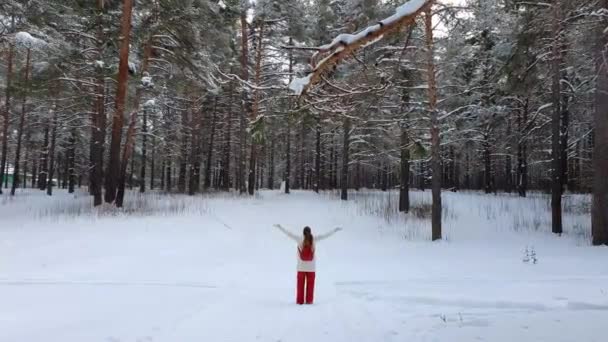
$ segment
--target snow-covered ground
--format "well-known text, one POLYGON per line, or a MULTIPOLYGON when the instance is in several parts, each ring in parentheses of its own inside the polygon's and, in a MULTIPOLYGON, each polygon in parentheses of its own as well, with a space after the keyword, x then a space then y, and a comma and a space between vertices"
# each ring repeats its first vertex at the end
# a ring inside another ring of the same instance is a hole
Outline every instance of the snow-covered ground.
MULTIPOLYGON (((112 215, 107 209, 97 213, 89 210, 89 197, 82 193, 72 196, 59 191, 53 199, 34 191, 20 192, 16 198, 0 197, 0 342, 166 342, 212 341, 327 342, 430 341, 605 341, 605 325, 608 320, 608 248, 593 248, 588 245, 589 219, 584 213, 588 198, 581 196, 568 197, 565 221, 567 234, 559 238, 549 234, 547 197, 536 194, 527 199, 471 193, 445 194, 445 241, 428 243, 429 222, 416 217, 396 218, 394 211, 396 196, 367 191, 352 196, 354 200, 344 204, 330 194, 320 196, 300 191, 288 196, 275 192, 264 192, 252 199, 225 195, 190 198, 185 196, 129 195, 129 215, 112 215), (345 230, 318 245, 316 304, 304 307, 295 305, 295 245, 271 227, 278 222, 298 233, 305 224, 321 233, 339 225, 345 230), (536 252, 537 264, 523 262, 526 247, 536 252)), ((412 193, 415 206, 429 201, 429 193, 412 193)))

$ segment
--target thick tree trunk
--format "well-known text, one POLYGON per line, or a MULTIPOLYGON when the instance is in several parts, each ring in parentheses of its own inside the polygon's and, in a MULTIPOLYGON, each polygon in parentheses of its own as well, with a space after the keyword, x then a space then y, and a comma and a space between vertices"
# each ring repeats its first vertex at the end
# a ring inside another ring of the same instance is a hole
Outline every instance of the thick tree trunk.
POLYGON ((556 234, 561 234, 563 229, 562 226, 562 191, 563 193, 562 182, 561 141, 560 135, 562 130, 560 126, 562 113, 561 110, 561 50, 560 38, 561 32, 561 5, 559 1, 553 2, 553 32, 554 36, 551 67, 552 69, 552 100, 553 104, 552 129, 552 184, 551 188, 552 196, 551 204, 552 210, 552 232, 556 234))
POLYGON ((348 184, 349 164, 350 162, 349 157, 350 141, 351 121, 350 117, 346 116, 343 123, 343 142, 342 161, 341 178, 340 182, 341 188, 341 200, 345 201, 348 200, 348 184))
POLYGON ((441 146, 437 108, 437 89, 434 60, 433 41, 432 13, 430 7, 425 12, 425 30, 427 54, 427 66, 429 106, 431 129, 430 127, 431 143, 432 183, 432 241, 442 239, 442 221, 441 184, 441 159, 440 150, 441 146))
MULTIPOLYGON (((121 44, 119 56, 119 66, 117 84, 117 91, 115 103, 115 111, 113 115, 109 162, 106 173, 105 184, 105 201, 112 204, 116 199, 117 193, 117 189, 119 185, 121 172, 121 150, 122 132, 124 124, 124 114, 127 95, 129 51, 131 28, 131 19, 133 0, 123 0, 123 6, 121 24, 121 44)), ((126 160, 124 160, 124 165, 126 171, 126 160)), ((130 150, 128 145, 125 150, 130 150)))
MULTIPOLYGON (((604 28, 608 26, 608 20, 603 16, 597 27, 596 57, 597 81, 595 100, 595 108, 594 119, 595 139, 593 155, 594 171, 592 217, 592 233, 594 245, 608 245, 608 148, 608 99, 608 67, 607 63, 608 53, 608 39, 604 28)), ((601 9, 605 12, 608 8, 608 0, 601 0, 601 9)))
POLYGON ((9 44, 7 60, 6 88, 5 93, 5 102, 2 114, 3 123, 2 126, 2 141, 0 163, 0 194, 2 194, 2 184, 7 174, 8 139, 10 120, 10 114, 12 82, 13 56, 14 50, 14 44, 9 44))
POLYGON ((400 184, 399 207, 399 211, 402 212, 408 213, 410 209, 409 188, 409 177, 410 179, 409 171, 410 165, 409 167, 410 160, 409 141, 408 132, 406 127, 401 127, 400 152, 401 152, 400 159, 400 184))
POLYGON ((24 83, 24 90, 21 112, 17 133, 17 145, 15 155, 14 170, 13 177, 13 181, 11 191, 11 196, 14 196, 17 187, 19 183, 19 171, 21 152, 22 138, 25 125, 26 113, 26 106, 27 98, 29 91, 29 74, 31 59, 31 49, 28 48, 26 54, 26 61, 24 83))

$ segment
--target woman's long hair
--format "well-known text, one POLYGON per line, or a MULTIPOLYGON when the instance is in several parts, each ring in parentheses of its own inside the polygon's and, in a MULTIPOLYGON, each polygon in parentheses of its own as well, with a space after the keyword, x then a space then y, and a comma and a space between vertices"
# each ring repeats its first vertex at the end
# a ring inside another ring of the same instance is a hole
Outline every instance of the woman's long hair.
POLYGON ((307 247, 310 246, 312 246, 314 242, 314 238, 311 232, 311 228, 307 226, 305 228, 304 226, 303 232, 304 238, 303 245, 307 247))

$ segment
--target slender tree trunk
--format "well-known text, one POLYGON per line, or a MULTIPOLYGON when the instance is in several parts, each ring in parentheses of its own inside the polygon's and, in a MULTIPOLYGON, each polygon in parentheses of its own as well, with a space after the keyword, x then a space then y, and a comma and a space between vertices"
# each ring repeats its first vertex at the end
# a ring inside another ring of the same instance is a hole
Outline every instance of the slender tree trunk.
POLYGON ((2 140, 0 164, 0 194, 2 194, 2 183, 6 178, 7 172, 8 139, 10 120, 10 105, 11 101, 12 79, 14 44, 9 44, 7 60, 6 88, 5 93, 5 105, 2 114, 3 123, 2 128, 2 140))
MULTIPOLYGON (((182 193, 186 193, 186 172, 187 174, 188 146, 189 135, 193 132, 183 131, 180 152, 180 156, 179 161, 180 161, 178 177, 178 182, 177 186, 178 188, 178 192, 182 193)), ((188 116, 186 111, 182 111, 182 127, 190 127, 187 117, 188 116)))
POLYGON ((554 234, 562 234, 562 184, 562 163, 560 159, 561 155, 561 129, 560 125, 562 112, 561 111, 561 46, 560 42, 561 28, 561 5, 559 0, 553 2, 553 32, 554 36, 551 67, 553 76, 552 81, 552 97, 553 105, 552 128, 552 198, 551 202, 552 212, 552 230, 554 234))
POLYGON ((211 185, 211 170, 215 138, 217 115, 217 104, 218 100, 216 96, 214 101, 214 105, 210 127, 211 130, 209 140, 206 159, 205 180, 204 186, 205 190, 209 189, 211 185))
MULTIPOLYGON (((115 111, 113 116, 111 142, 110 147, 109 163, 106 174, 105 183, 105 202, 112 203, 116 200, 117 194, 117 189, 119 185, 122 165, 123 163, 126 171, 126 160, 121 164, 121 149, 122 131, 124 124, 124 114, 127 95, 129 51, 130 42, 132 9, 133 0, 123 0, 123 6, 121 24, 121 44, 119 56, 119 66, 117 84, 117 91, 115 103, 115 111)), ((125 150, 129 151, 131 147, 126 144, 125 150)), ((122 206, 122 203, 117 203, 117 206, 122 206)))
POLYGON ((146 178, 147 154, 147 131, 148 133, 147 124, 148 126, 147 119, 147 111, 145 107, 143 111, 142 124, 142 152, 141 156, 140 175, 139 184, 140 182, 140 193, 144 193, 146 189, 146 181, 145 176, 146 178))
MULTIPOLYGON (((250 102, 246 92, 242 92, 243 99, 242 103, 243 107, 243 112, 241 113, 240 132, 240 145, 239 168, 238 173, 240 194, 245 193, 247 190, 245 178, 246 159, 245 154, 246 149, 245 145, 246 141, 246 133, 245 128, 246 122, 246 113, 250 112, 250 102)), ((241 35, 241 71, 243 80, 248 81, 249 79, 249 72, 248 68, 249 62, 249 57, 248 34, 247 30, 248 26, 246 17, 247 15, 245 8, 240 13, 241 35)), ((252 154, 254 151, 252 147, 252 154)))
MULTIPOLYGON (((288 194, 290 193, 291 163, 291 135, 292 125, 290 111, 292 108, 290 101, 289 110, 287 116, 286 148, 286 165, 284 177, 285 187, 285 193, 288 194)), ((293 65, 294 63, 292 51, 290 48, 289 53, 289 82, 291 83, 293 76, 293 65)), ((293 38, 290 36, 289 41, 290 47, 293 43, 293 38)))
POLYGON ((160 183, 161 190, 165 191, 165 184, 166 166, 166 161, 164 157, 161 163, 161 185, 160 183))
POLYGON ((275 141, 276 137, 274 133, 270 132, 271 136, 269 162, 269 170, 268 183, 268 187, 271 191, 272 190, 274 189, 275 175, 275 141))
POLYGON ((150 162, 150 181, 149 186, 150 190, 154 190, 155 188, 156 168, 156 158, 157 148, 156 137, 154 133, 154 131, 156 128, 156 121, 155 117, 153 117, 152 122, 152 132, 153 132, 151 136, 152 142, 152 148, 150 162))
POLYGON ((233 97, 234 93, 234 84, 230 83, 229 91, 229 95, 230 103, 229 101, 227 112, 228 110, 225 132, 226 141, 224 147, 224 152, 222 172, 222 187, 224 191, 229 191, 231 186, 231 175, 230 171, 231 165, 231 149, 233 122, 233 106, 232 106, 234 99, 233 97))
POLYGON ((192 127, 190 145, 190 170, 188 186, 188 194, 193 195, 200 191, 200 187, 202 148, 202 129, 203 113, 199 110, 192 108, 192 116, 189 127, 192 127))
POLYGON ((341 184, 341 200, 345 201, 348 200, 348 181, 349 161, 350 163, 349 157, 350 141, 351 121, 350 117, 346 116, 343 123, 343 150, 342 157, 341 184))
POLYGON ((68 193, 74 193, 75 189, 75 183, 76 179, 75 174, 75 168, 76 146, 76 133, 75 129, 73 129, 69 138, 68 158, 67 162, 68 166, 68 193))
MULTIPOLYGON (((602 17, 598 24, 596 35, 596 67, 598 76, 596 89, 595 100, 594 126, 595 132, 594 136, 595 140, 593 155, 594 171, 592 217, 592 233, 594 245, 608 245, 608 151, 606 147, 608 146, 608 96, 608 67, 607 63, 608 53, 608 40, 605 29, 608 25, 608 21, 606 17, 602 17)), ((601 0, 600 5, 603 11, 608 10, 608 0, 601 0)))
POLYGON ((402 212, 408 213, 410 209, 409 188, 409 177, 410 179, 409 171, 410 165, 409 167, 410 160, 409 141, 408 132, 406 127, 401 127, 401 144, 400 148, 401 152, 400 164, 401 168, 400 177, 400 188, 399 207, 399 211, 402 212))
MULTIPOLYGON (((94 88, 95 97, 93 102, 91 142, 90 154, 89 191, 94 198, 94 206, 98 206, 102 204, 103 163, 106 129, 105 94, 105 81, 102 66, 96 66, 96 84, 94 88)), ((97 59, 103 62, 104 36, 104 24, 103 20, 104 8, 104 0, 97 0, 96 27, 97 25, 96 39, 97 59)))
POLYGON ((511 157, 512 149, 512 144, 511 137, 512 135, 511 118, 508 118, 507 127, 507 131, 506 135, 508 140, 506 145, 505 168, 505 192, 510 194, 513 190, 512 173, 512 155, 511 157))
MULTIPOLYGON (((256 168, 258 161, 258 155, 259 141, 257 141, 254 133, 251 138, 250 151, 249 176, 248 179, 248 191, 249 195, 253 195, 255 191, 256 172, 256 168)), ((261 64, 263 56, 263 52, 264 46, 263 42, 264 34, 264 22, 262 19, 259 24, 258 43, 256 50, 255 65, 255 84, 259 86, 261 79, 261 64)), ((255 89, 254 92, 254 97, 250 117, 251 123, 255 124, 258 119, 259 105, 259 90, 255 89)))
POLYGON ((22 187, 24 190, 27 186, 27 178, 29 163, 29 156, 31 141, 30 129, 29 125, 28 125, 24 128, 26 132, 25 135, 25 140, 24 144, 25 150, 24 163, 23 161, 24 167, 23 172, 22 187))
POLYGON ((433 41, 432 13, 430 7, 425 12, 425 27, 427 55, 427 64, 428 86, 430 121, 431 127, 430 132, 432 144, 431 146, 432 180, 432 241, 442 239, 442 221, 441 184, 441 159, 440 150, 441 146, 437 108, 437 89, 434 60, 433 41))
POLYGON ((15 154, 14 173, 12 186, 11 191, 11 196, 14 196, 17 187, 19 183, 19 171, 21 151, 22 139, 25 124, 26 112, 26 106, 27 98, 29 91, 29 74, 31 59, 31 49, 28 48, 26 54, 26 61, 24 83, 24 92, 22 104, 21 112, 17 134, 17 145, 15 154))
POLYGON ((288 194, 290 193, 290 189, 291 167, 291 120, 288 113, 287 123, 286 142, 286 162, 284 179, 285 185, 285 193, 288 194))
MULTIPOLYGON (((56 143, 56 139, 58 126, 57 111, 57 105, 56 102, 53 106, 52 120, 51 127, 51 141, 49 153, 49 179, 48 177, 46 192, 47 190, 47 195, 51 196, 53 192, 53 181, 56 165, 55 167, 56 143)), ((57 184, 59 187, 59 176, 57 180, 57 184)))
POLYGON ((166 169, 165 173, 166 179, 165 183, 166 191, 168 192, 172 191, 173 182, 172 181, 172 163, 173 163, 171 159, 170 158, 166 165, 166 169))
POLYGON ((318 115, 316 119, 316 148, 315 155, 316 153, 315 162, 315 176, 314 191, 319 194, 319 189, 321 181, 321 115, 318 115))
POLYGON ((41 153, 40 172, 38 179, 38 188, 41 190, 46 190, 47 184, 48 171, 49 143, 49 128, 50 124, 47 118, 44 130, 44 139, 42 151, 41 153))
POLYGON ((568 186, 569 182, 568 161, 569 163, 568 152, 569 148, 568 148, 570 116, 569 109, 569 99, 568 95, 562 95, 561 121, 560 140, 560 148, 561 156, 560 154, 561 164, 561 173, 562 193, 568 186))
POLYGON ((526 197, 527 193, 527 142, 525 128, 527 126, 528 108, 528 99, 526 99, 522 111, 524 112, 518 115, 518 167, 517 171, 518 175, 518 184, 517 184, 519 196, 522 197, 526 197))
POLYGON ((33 160, 33 167, 31 181, 31 188, 33 189, 37 187, 37 183, 38 167, 38 159, 34 157, 33 160))
POLYGON ((489 140, 489 134, 485 132, 484 137, 483 146, 484 168, 484 184, 485 194, 489 194, 493 192, 492 176, 492 163, 491 154, 490 147, 491 149, 491 144, 489 140))

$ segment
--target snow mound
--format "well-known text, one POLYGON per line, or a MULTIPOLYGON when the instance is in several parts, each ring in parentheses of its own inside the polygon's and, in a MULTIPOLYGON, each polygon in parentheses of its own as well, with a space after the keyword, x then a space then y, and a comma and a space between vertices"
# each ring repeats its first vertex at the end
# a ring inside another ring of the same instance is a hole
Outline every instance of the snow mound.
POLYGON ((40 39, 33 37, 30 33, 22 31, 18 32, 15 36, 15 40, 16 44, 25 47, 29 49, 40 47, 46 45, 46 42, 40 39))
POLYGON ((289 89, 291 90, 298 95, 301 95, 305 88, 307 87, 311 80, 312 76, 312 74, 310 74, 306 76, 301 78, 295 78, 289 85, 289 89))

